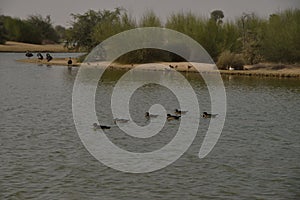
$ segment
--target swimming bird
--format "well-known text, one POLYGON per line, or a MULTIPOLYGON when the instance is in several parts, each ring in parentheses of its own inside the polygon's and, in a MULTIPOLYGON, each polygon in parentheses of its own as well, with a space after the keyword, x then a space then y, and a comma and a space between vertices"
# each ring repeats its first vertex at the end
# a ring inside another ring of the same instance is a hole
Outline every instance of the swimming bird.
POLYGON ((158 115, 152 114, 151 114, 148 112, 146 112, 145 115, 146 118, 154 118, 158 117, 158 115))
POLYGON ((50 62, 53 58, 48 52, 46 55, 47 62, 50 62))
POLYGON ((33 54, 31 52, 27 51, 26 52, 25 56, 29 58, 33 56, 33 54))
POLYGON ((115 118, 114 121, 115 125, 117 122, 121 123, 125 123, 129 122, 129 119, 125 119, 115 118))
POLYGON ((67 63, 68 65, 68 69, 71 70, 72 68, 72 60, 70 56, 69 59, 67 63))
POLYGON ((203 112, 203 113, 202 117, 205 118, 214 118, 219 114, 210 114, 206 112, 203 112))
POLYGON ((167 120, 176 120, 180 119, 181 116, 174 115, 168 114, 167 115, 167 120))
POLYGON ((176 109, 175 110, 175 114, 178 115, 185 114, 189 111, 184 111, 176 109))
POLYGON ((39 60, 43 60, 43 55, 39 52, 38 54, 37 52, 37 56, 39 60))
POLYGON ((94 123, 93 126, 95 130, 98 129, 110 129, 111 127, 110 126, 100 125, 96 124, 98 123, 94 123))

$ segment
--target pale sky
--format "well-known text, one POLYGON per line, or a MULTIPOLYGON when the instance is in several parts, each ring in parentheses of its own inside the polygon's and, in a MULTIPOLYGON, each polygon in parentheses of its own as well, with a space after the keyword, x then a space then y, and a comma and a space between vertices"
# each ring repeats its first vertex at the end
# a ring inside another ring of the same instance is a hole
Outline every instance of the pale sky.
POLYGON ((90 9, 97 10, 107 9, 111 10, 117 7, 123 7, 134 17, 138 19, 144 13, 149 10, 153 10, 164 22, 171 13, 191 11, 196 14, 209 17, 211 11, 219 9, 223 11, 226 19, 233 19, 238 16, 240 16, 244 13, 255 13, 262 17, 267 17, 272 13, 284 10, 288 8, 300 8, 300 0, 0 0, 0 14, 7 15, 24 19, 29 15, 34 14, 40 14, 43 16, 50 15, 54 25, 58 25, 69 26, 72 19, 70 15, 72 13, 78 13, 82 14, 90 9))

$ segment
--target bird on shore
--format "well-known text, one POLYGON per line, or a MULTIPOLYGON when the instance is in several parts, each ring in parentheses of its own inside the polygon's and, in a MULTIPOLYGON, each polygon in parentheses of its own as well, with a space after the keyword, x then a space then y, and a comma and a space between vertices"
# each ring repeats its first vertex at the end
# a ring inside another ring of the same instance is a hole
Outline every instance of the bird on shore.
POLYGON ((50 62, 53 58, 48 52, 46 55, 47 62, 50 62))
POLYGON ((27 50, 25 55, 28 59, 29 58, 33 56, 33 54, 27 50))
POLYGON ((146 112, 145 115, 145 117, 149 119, 150 118, 154 118, 158 117, 158 115, 152 114, 151 114, 148 112, 146 112))
POLYGON ((109 129, 112 127, 103 125, 99 125, 96 123, 93 124, 94 130, 99 129, 109 129))
POLYGON ((69 59, 67 63, 68 65, 68 69, 70 69, 71 71, 72 67, 72 60, 70 56, 69 59))
POLYGON ((181 116, 174 115, 168 114, 167 115, 167 120, 179 120, 181 116))
POLYGON ((170 68, 175 69, 179 66, 176 65, 176 66, 169 65, 170 68))
POLYGON ((170 68, 175 69, 179 66, 176 65, 176 66, 169 65, 170 68))
POLYGON ((192 68, 192 66, 188 65, 188 70, 192 68))
POLYGON ((202 117, 205 118, 214 118, 219 114, 210 114, 206 112, 203 112, 203 113, 202 117))
POLYGON ((176 109, 175 110, 175 114, 178 115, 185 114, 189 111, 184 111, 176 109))
POLYGON ((39 60, 43 60, 43 55, 39 52, 38 54, 37 52, 37 56, 39 60))

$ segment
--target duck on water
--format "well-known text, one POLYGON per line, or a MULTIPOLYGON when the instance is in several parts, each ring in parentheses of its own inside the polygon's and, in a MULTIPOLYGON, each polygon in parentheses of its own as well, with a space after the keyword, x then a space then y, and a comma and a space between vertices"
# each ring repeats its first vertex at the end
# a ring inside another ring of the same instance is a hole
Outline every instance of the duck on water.
POLYGON ((99 129, 110 129, 111 127, 110 126, 102 125, 99 124, 99 125, 96 123, 93 124, 94 130, 99 129))
POLYGON ((203 113, 202 117, 205 118, 214 118, 219 114, 210 114, 206 112, 203 112, 203 113))

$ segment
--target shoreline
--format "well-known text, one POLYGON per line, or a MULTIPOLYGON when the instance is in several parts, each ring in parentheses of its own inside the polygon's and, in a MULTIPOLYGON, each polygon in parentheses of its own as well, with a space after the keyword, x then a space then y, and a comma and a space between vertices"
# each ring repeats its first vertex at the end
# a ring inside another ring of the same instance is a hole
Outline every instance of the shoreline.
MULTIPOLYGON (((218 73, 218 72, 222 75, 251 76, 264 77, 292 78, 300 78, 300 65, 281 65, 282 67, 278 69, 274 69, 274 66, 269 64, 260 64, 261 66, 258 70, 257 67, 250 65, 246 65, 244 70, 221 70, 213 69, 211 64, 196 63, 182 62, 158 62, 156 63, 134 64, 127 64, 111 63, 108 69, 131 69, 137 66, 139 66, 141 70, 163 70, 168 71, 172 69, 168 66, 170 65, 174 66, 174 70, 181 72, 188 72, 192 73, 199 72, 194 67, 194 66, 198 68, 201 73, 218 73), (193 67, 187 67, 192 65, 193 67)), ((25 58, 17 61, 18 62, 32 63, 39 64, 56 65, 63 66, 68 66, 67 62, 69 58, 54 58, 49 63, 45 59, 41 61, 36 58, 25 58)), ((72 58, 73 64, 70 66, 77 67, 81 66, 86 67, 104 67, 108 65, 108 62, 85 63, 79 63, 76 58, 72 58)))
MULTIPOLYGON (((276 63, 262 63, 255 65, 245 65, 243 70, 218 70, 214 68, 210 65, 198 63, 180 62, 156 62, 158 63, 136 64, 129 64, 111 63, 108 69, 131 69, 137 65, 146 67, 141 67, 141 69, 148 70, 171 70, 169 64, 173 66, 175 70, 182 72, 198 72, 198 69, 202 73, 216 73, 218 72, 222 75, 250 76, 271 77, 283 77, 290 78, 288 77, 300 78, 300 64, 293 65, 289 65, 276 63), (199 65, 196 70, 194 66, 199 65), (188 67, 192 65, 193 67, 188 67)), ((43 53, 47 52, 54 53, 77 53, 77 51, 65 49, 62 44, 50 44, 42 45, 23 43, 19 42, 7 41, 4 45, 0 45, 0 52, 8 52, 25 53, 27 50, 34 53, 39 52, 43 53)), ((16 61, 21 62, 30 63, 51 65, 68 66, 67 61, 70 59, 66 58, 54 58, 49 62, 45 59, 41 61, 36 58, 26 58, 24 53, 24 58, 16 61)), ((84 63, 83 65, 99 66, 103 66, 109 63, 99 62, 94 63, 84 63)), ((77 67, 82 63, 77 62, 77 58, 72 58, 73 64, 70 66, 77 67)))
POLYGON ((74 50, 69 50, 66 48, 61 44, 43 44, 45 45, 37 44, 32 44, 19 42, 9 41, 8 41, 4 44, 0 44, 0 52, 23 53, 21 52, 25 53, 26 51, 35 52, 42 52, 61 53, 65 53, 69 52, 70 53, 75 52, 79 52, 74 50))

